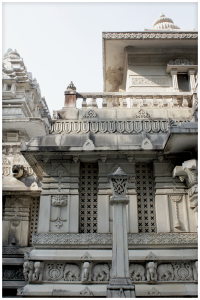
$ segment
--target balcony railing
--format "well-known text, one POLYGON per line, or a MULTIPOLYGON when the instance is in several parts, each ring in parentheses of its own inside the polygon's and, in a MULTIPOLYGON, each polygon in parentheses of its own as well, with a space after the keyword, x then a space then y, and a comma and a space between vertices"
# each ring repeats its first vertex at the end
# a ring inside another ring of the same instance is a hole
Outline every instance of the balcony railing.
POLYGON ((178 107, 192 107, 192 102, 193 94, 190 92, 163 93, 150 93, 143 92, 145 93, 122 93, 107 92, 103 93, 76 93, 77 104, 78 103, 77 107, 79 106, 83 108, 102 108, 120 107, 137 108, 146 107, 150 108, 169 107, 167 108, 178 107))

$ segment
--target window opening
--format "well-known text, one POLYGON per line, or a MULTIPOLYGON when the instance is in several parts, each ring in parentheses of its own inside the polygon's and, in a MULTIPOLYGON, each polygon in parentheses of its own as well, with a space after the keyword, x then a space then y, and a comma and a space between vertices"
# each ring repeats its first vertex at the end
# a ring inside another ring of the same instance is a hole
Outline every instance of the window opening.
POLYGON ((187 73, 183 74, 179 74, 178 72, 177 76, 178 82, 179 91, 185 92, 190 91, 189 82, 189 78, 187 73))

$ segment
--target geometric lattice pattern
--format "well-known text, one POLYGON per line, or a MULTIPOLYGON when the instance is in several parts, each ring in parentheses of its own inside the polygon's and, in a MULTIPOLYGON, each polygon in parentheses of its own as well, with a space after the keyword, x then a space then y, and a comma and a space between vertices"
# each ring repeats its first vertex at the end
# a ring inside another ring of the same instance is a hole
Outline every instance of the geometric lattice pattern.
POLYGON ((32 199, 31 208, 30 220, 29 227, 29 246, 32 246, 32 237, 33 233, 37 233, 38 224, 39 210, 40 198, 34 198, 32 199))
POLYGON ((152 165, 150 164, 141 163, 135 165, 136 171, 136 185, 137 195, 138 217, 138 232, 141 233, 156 233, 156 221, 155 212, 154 189, 154 182, 153 178, 152 165))
POLYGON ((79 232, 82 233, 97 233, 97 200, 98 178, 98 164, 96 163, 81 163, 80 168, 80 178, 79 197, 80 201, 79 220, 79 232))

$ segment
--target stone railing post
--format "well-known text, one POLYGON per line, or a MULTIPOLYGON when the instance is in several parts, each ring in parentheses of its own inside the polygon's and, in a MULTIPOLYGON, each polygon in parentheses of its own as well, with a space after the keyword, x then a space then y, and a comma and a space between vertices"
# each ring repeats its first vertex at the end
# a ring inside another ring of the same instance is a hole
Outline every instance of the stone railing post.
POLYGON ((64 94, 65 94, 65 100, 64 107, 71 108, 76 108, 76 88, 73 83, 72 80, 71 82, 68 86, 64 94))
POLYGON ((129 176, 123 172, 122 168, 118 168, 113 174, 109 175, 111 187, 113 195, 110 200, 110 203, 113 207, 113 233, 112 256, 112 269, 110 281, 107 287, 107 298, 135 298, 135 287, 133 286, 130 278, 129 267, 128 243, 127 236, 127 225, 126 206, 129 202, 129 200, 126 196, 126 192, 129 176))

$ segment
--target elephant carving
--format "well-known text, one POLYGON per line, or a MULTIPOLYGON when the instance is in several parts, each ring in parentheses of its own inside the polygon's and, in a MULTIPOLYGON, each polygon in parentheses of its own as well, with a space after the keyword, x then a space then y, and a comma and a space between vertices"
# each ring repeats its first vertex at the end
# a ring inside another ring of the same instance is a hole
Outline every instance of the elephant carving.
POLYGON ((81 278, 82 282, 91 281, 91 263, 88 262, 84 262, 82 270, 81 278))
POLYGON ((23 267, 23 272, 25 279, 25 281, 32 281, 33 279, 33 273, 34 263, 31 261, 27 262, 24 262, 23 267))
POLYGON ((33 274, 33 280, 36 281, 42 281, 43 277, 43 271, 44 263, 42 262, 35 262, 34 265, 35 270, 33 274))
POLYGON ((145 281, 145 270, 144 266, 143 266, 139 264, 131 264, 129 268, 130 276, 131 280, 136 281, 145 281))
POLYGON ((157 269, 158 276, 158 280, 161 281, 167 281, 174 280, 174 275, 173 268, 171 264, 160 264, 157 269))
POLYGON ((110 274, 109 268, 107 264, 98 264, 94 266, 93 271, 93 281, 108 281, 109 279, 109 272, 110 274))
POLYGON ((155 262, 149 262, 146 264, 147 276, 147 280, 148 282, 153 281, 155 281, 153 282, 157 281, 157 263, 155 262))
POLYGON ((76 265, 74 265, 66 264, 64 271, 64 280, 67 281, 79 281, 80 277, 80 270, 78 266, 76 265))

